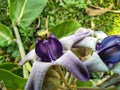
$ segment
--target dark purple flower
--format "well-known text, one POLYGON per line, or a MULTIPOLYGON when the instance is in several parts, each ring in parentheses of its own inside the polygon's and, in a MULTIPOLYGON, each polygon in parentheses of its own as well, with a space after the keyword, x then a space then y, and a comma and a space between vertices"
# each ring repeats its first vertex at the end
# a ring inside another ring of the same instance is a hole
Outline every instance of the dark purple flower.
POLYGON ((109 36, 104 39, 99 45, 97 48, 99 56, 100 56, 103 61, 107 64, 111 63, 113 63, 111 64, 116 63, 120 61, 120 36, 115 35, 113 36, 109 36))
POLYGON ((84 30, 82 31, 86 30, 90 30, 92 34, 92 36, 89 36, 84 38, 79 42, 76 43, 73 47, 75 51, 74 53, 79 57, 82 59, 82 58, 84 59, 83 62, 87 67, 87 68, 89 71, 90 72, 104 72, 108 71, 108 68, 102 60, 96 51, 96 45, 99 41, 99 43, 106 37, 108 36, 103 32, 101 31, 95 31, 93 32, 92 30, 88 29, 80 28, 79 31, 84 30), (81 54, 85 54, 88 56, 79 55, 81 54), (86 47, 86 51, 85 49, 86 47), (96 37, 93 37, 94 36, 96 37), (80 48, 82 49, 79 49, 80 48), (81 50, 83 51, 80 51, 81 50), (79 53, 80 52, 82 53, 79 53))
POLYGON ((97 49, 98 49, 98 53, 99 55, 106 64, 106 65, 110 66, 108 65, 111 65, 110 70, 114 72, 114 73, 111 77, 106 80, 101 84, 100 83, 100 87, 105 88, 115 85, 117 85, 120 81, 120 36, 118 35, 112 35, 114 36, 109 36, 104 39, 99 45, 97 49))
POLYGON ((36 42, 35 51, 37 55, 41 58, 43 62, 50 62, 54 61, 61 56, 63 52, 63 48, 61 43, 60 42, 54 35, 50 34, 50 35, 48 39, 38 40, 37 38, 36 42))
POLYGON ((31 60, 34 59, 35 59, 34 64, 33 62, 33 67, 28 80, 26 86, 26 90, 41 90, 42 88, 43 81, 46 73, 49 68, 54 65, 59 65, 64 67, 76 77, 80 80, 85 81, 87 81, 89 79, 89 75, 88 70, 87 68, 79 58, 75 55, 74 54, 70 49, 72 48, 75 43, 79 42, 85 37, 90 35, 92 33, 88 31, 84 31, 86 32, 79 32, 69 36, 62 38, 60 41, 53 36, 52 34, 44 33, 38 33, 38 37, 39 36, 36 41, 36 44, 35 49, 34 49, 27 54, 26 57, 18 64, 22 65, 26 62, 31 60))

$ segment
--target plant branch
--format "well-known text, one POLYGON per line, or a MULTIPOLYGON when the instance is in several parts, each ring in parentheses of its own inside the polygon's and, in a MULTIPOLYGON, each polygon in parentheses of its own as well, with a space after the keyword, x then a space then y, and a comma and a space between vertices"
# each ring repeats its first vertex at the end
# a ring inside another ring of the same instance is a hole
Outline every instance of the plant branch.
POLYGON ((69 81, 69 85, 74 81, 74 77, 71 73, 69 81))
MULTIPOLYGON (((67 82, 70 75, 70 73, 68 72, 66 72, 65 77, 64 77, 66 81, 67 82)), ((63 87, 66 85, 63 83, 62 86, 63 87)))
POLYGON ((78 87, 77 90, 116 90, 115 87, 104 88, 94 87, 78 87))
POLYGON ((47 16, 45 23, 46 21, 46 30, 48 30, 48 20, 49 16, 47 16))
POLYGON ((63 80, 64 84, 68 87, 66 88, 69 88, 69 86, 65 78, 60 66, 59 65, 57 69, 59 74, 63 80))
MULTIPOLYGON (((20 37, 17 26, 13 23, 12 25, 13 27, 16 38, 19 49, 20 54, 22 59, 23 59, 25 55, 25 51, 20 37)), ((28 75, 28 69, 30 72, 31 68, 31 65, 29 63, 25 63, 27 64, 23 65, 23 74, 24 78, 28 78, 29 73, 28 75)))
POLYGON ((38 22, 36 28, 39 28, 41 23, 40 22, 40 17, 38 17, 38 22))

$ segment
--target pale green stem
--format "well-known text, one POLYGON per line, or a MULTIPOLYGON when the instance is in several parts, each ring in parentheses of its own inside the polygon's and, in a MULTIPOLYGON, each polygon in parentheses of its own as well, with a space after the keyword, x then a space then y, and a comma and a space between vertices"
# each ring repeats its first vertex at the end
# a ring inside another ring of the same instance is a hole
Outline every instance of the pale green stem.
MULTIPOLYGON (((66 82, 67 82, 70 75, 70 73, 68 72, 66 72, 65 77, 66 82)), ((63 83, 62 86, 63 87, 66 85, 63 83)))
POLYGON ((91 29, 94 30, 95 28, 94 17, 91 17, 91 29))
POLYGON ((66 80, 65 79, 65 78, 60 66, 59 65, 57 69, 59 74, 63 80, 64 84, 68 87, 66 88, 69 88, 69 86, 66 80))
POLYGON ((46 22, 46 29, 48 32, 48 19, 49 17, 47 15, 46 22))
POLYGON ((102 0, 100 0, 100 4, 103 4, 104 1, 102 0))
POLYGON ((57 90, 66 90, 66 88, 65 87, 59 86, 59 89, 57 90))
MULTIPOLYGON (((16 38, 19 49, 19 50, 22 60, 25 56, 25 51, 20 37, 17 26, 13 23, 12 25, 13 27, 16 38)), ((28 78, 29 73, 28 70, 30 71, 31 69, 31 65, 29 63, 25 63, 27 64, 23 65, 23 74, 24 78, 28 78)))
POLYGON ((74 78, 74 77, 71 73, 70 78, 68 84, 69 82, 69 85, 73 82, 74 78))
POLYGON ((116 90, 116 88, 114 87, 104 88, 92 87, 78 87, 77 90, 116 90))
POLYGON ((10 0, 7 0, 8 4, 8 7, 10 7, 10 0))
POLYGON ((78 80, 78 79, 75 78, 74 82, 72 83, 77 84, 78 80))
POLYGON ((40 26, 40 17, 38 17, 38 23, 36 28, 39 28, 40 26))
POLYGON ((111 12, 120 14, 120 10, 108 10, 111 12))

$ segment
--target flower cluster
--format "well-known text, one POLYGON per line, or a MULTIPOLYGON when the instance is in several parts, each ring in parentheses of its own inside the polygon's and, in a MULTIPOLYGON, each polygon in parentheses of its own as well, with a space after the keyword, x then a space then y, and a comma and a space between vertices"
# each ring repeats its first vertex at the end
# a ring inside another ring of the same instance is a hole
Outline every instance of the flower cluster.
POLYGON ((104 32, 100 31, 93 31, 89 29, 81 28, 77 30, 77 32, 71 35, 64 37, 59 40, 50 32, 44 30, 40 30, 42 31, 36 33, 37 36, 35 44, 35 49, 34 49, 28 53, 25 57, 19 64, 22 65, 28 61, 35 59, 34 60, 33 67, 26 85, 25 90, 41 90, 45 75, 46 75, 46 73, 51 66, 55 66, 58 65, 64 67, 79 80, 85 81, 89 80, 90 76, 90 72, 105 72, 112 68, 113 68, 114 64, 119 62, 120 60, 119 56, 120 54, 119 52, 120 48, 120 36, 107 36, 104 32), (112 67, 109 66, 113 65, 112 66, 112 67))

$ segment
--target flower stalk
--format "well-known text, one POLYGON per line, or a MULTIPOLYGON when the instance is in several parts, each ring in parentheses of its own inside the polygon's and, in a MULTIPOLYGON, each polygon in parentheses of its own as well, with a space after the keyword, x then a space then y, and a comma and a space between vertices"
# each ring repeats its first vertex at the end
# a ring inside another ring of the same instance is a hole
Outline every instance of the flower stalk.
POLYGON ((103 90, 101 89, 106 90, 116 90, 116 88, 114 87, 110 87, 105 89, 105 88, 92 87, 78 87, 77 90, 103 90))
MULTIPOLYGON (((69 78, 70 74, 69 72, 66 72, 65 77, 64 77, 66 81, 67 82, 69 78)), ((64 85, 66 84, 62 83, 62 87, 66 86, 64 85)))
MULTIPOLYGON (((19 32, 17 27, 14 23, 12 24, 16 38, 17 43, 19 48, 20 55, 22 59, 24 58, 26 54, 25 55, 25 51, 21 40, 19 32)), ((23 66, 23 74, 24 78, 28 78, 29 74, 29 71, 31 71, 31 66, 28 62, 24 65, 23 66)))
POLYGON ((69 86, 65 78, 60 66, 59 65, 57 69, 59 74, 63 80, 64 84, 68 87, 66 88, 69 88, 69 86))
POLYGON ((69 81, 69 85, 74 81, 74 77, 71 73, 69 81))

